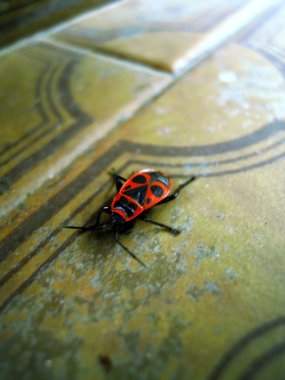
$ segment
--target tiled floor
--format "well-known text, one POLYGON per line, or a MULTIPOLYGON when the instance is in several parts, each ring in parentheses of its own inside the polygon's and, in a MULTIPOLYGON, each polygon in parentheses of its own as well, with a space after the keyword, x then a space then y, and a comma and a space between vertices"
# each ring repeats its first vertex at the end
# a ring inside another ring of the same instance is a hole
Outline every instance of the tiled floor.
POLYGON ((285 6, 282 1, 238 0, 231 2, 216 0, 200 2, 182 0, 176 1, 124 1, 89 14, 46 34, 36 35, 27 41, 2 52, 0 66, 1 163, 0 300, 0 373, 7 379, 212 379, 283 379, 285 370, 285 255, 285 49, 285 6), (145 167, 163 169, 173 177, 176 186, 194 173, 198 179, 182 191, 176 200, 153 210, 152 218, 182 229, 180 236, 173 236, 140 220, 131 235, 122 236, 122 240, 149 268, 144 268, 113 242, 112 234, 84 234, 61 228, 62 225, 92 223, 96 210, 115 192, 109 173, 113 167, 123 176, 145 167))
POLYGON ((34 33, 49 27, 80 13, 93 8, 102 6, 102 4, 113 2, 118 0, 62 0, 58 1, 50 0, 2 0, 0 3, 0 46, 8 46, 8 44, 16 41, 20 38, 30 36, 34 33))

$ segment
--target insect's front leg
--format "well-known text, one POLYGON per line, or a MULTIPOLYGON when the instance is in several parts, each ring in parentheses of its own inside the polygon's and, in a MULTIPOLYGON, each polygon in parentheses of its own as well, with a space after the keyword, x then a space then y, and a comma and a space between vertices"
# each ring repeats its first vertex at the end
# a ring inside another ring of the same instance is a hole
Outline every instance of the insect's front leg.
POLYGON ((164 204, 175 199, 179 194, 182 189, 192 182, 197 178, 196 176, 192 176, 185 182, 178 186, 174 192, 174 193, 168 196, 162 200, 158 203, 156 204, 159 205, 164 204))
POLYGON ((106 214, 110 214, 111 212, 111 206, 109 205, 105 205, 103 206, 98 210, 97 215, 96 221, 94 226, 98 226, 100 223, 100 219, 103 212, 108 213, 106 214))
POLYGON ((120 191, 121 187, 122 187, 124 182, 126 182, 126 179, 116 173, 114 169, 112 169, 110 174, 113 178, 114 179, 117 191, 118 192, 120 191))

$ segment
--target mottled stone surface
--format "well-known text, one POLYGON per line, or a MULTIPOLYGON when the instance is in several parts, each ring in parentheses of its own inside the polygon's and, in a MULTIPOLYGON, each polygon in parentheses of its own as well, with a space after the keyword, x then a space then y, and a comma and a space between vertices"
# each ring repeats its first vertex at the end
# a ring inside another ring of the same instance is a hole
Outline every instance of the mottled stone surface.
MULTIPOLYGON (((285 112, 284 61, 281 36, 269 47, 266 36, 277 33, 285 6, 279 7, 251 23, 230 42, 178 79, 121 62, 111 64, 136 77, 140 71, 148 84, 149 98, 141 109, 134 109, 127 119, 102 132, 102 138, 91 141, 78 153, 76 160, 49 178, 2 218, 0 249, 0 372, 5 379, 166 379, 222 380, 227 379, 282 379, 284 375, 285 343, 284 289, 285 271, 285 112), (113 167, 126 178, 135 170, 146 167, 162 169, 173 177, 175 187, 193 174, 199 178, 183 190, 177 200, 151 210, 151 218, 181 229, 181 235, 173 236, 157 227, 138 220, 132 234, 122 236, 121 241, 149 267, 144 268, 115 243, 111 233, 81 233, 61 228, 65 225, 91 224, 95 219, 96 210, 116 192, 109 173, 113 167), (155 98, 152 91, 155 82, 165 89, 155 98)), ((101 129, 106 115, 117 115, 117 98, 129 79, 119 80, 121 71, 115 71, 112 82, 103 82, 100 100, 106 106, 97 106, 96 113, 102 117, 93 125, 94 131, 101 129), (113 80, 118 84, 115 95, 109 88, 114 88, 113 80)), ((72 89, 79 83, 84 84, 77 106, 79 110, 92 114, 92 94, 96 87, 91 84, 89 72, 103 73, 91 64, 107 67, 86 50, 86 64, 72 79, 72 89)), ((28 106, 24 106, 19 120, 28 120, 28 106)), ((134 94, 133 102, 137 101, 136 92, 131 81, 129 91, 134 94)), ((27 105, 34 100, 27 96, 22 102, 27 105)), ((59 152, 63 158, 68 157, 67 149, 59 152)), ((55 91, 54 100, 65 95, 55 91)), ((32 107, 31 118, 37 118, 32 107)), ((7 111, 6 121, 12 120, 7 111)), ((3 196, 12 196, 8 190, 3 196)))

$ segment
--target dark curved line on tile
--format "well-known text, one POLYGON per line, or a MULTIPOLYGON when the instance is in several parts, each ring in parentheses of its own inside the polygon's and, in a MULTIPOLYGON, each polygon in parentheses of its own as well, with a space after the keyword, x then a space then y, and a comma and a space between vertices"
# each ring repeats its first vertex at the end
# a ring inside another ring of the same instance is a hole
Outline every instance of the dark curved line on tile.
POLYGON ((285 158, 285 152, 282 153, 271 158, 257 163, 252 164, 239 168, 235 169, 231 169, 218 172, 208 173, 201 175, 204 177, 218 177, 227 175, 231 175, 249 171, 267 166, 273 163, 283 159, 285 158))
MULTIPOLYGON (((250 171, 256 169, 264 167, 285 158, 285 152, 280 153, 280 154, 273 157, 269 159, 264 160, 260 162, 244 166, 240 168, 233 169, 223 170, 216 172, 206 172, 201 174, 197 174, 198 177, 219 177, 227 175, 232 175, 250 171)), ((169 175, 173 178, 179 177, 180 178, 189 178, 189 173, 188 175, 184 174, 175 174, 169 173, 169 175)), ((135 164, 138 162, 134 160, 130 163, 135 164)), ((184 168, 184 164, 182 162, 181 164, 181 168, 184 168)), ((173 166, 169 165, 170 169, 173 166)), ((160 165, 161 164, 157 165, 159 167, 160 165)), ((176 168, 178 167, 177 165, 176 168)))
MULTIPOLYGON (((52 239, 56 237, 61 230, 60 228, 56 228, 52 233, 50 233, 48 237, 43 240, 40 244, 19 262, 4 276, 0 280, 0 287, 4 285, 8 281, 34 257, 39 254, 39 253, 52 239)), ((78 207, 67 219, 65 219, 62 225, 68 225, 73 218, 82 210, 105 189, 108 182, 105 182, 95 193, 78 207)))
MULTIPOLYGON (((12 155, 8 158, 0 163, 0 167, 4 166, 12 160, 22 153, 33 144, 35 143, 50 133, 49 131, 45 131, 40 134, 36 136, 32 139, 28 140, 26 144, 12 155)), ((23 142, 26 138, 30 138, 36 131, 37 130, 41 129, 47 125, 44 123, 40 123, 42 124, 37 125, 33 131, 30 131, 31 133, 26 134, 24 138, 22 139, 17 140, 17 141, 13 147, 17 146, 18 144, 23 142)), ((11 144, 9 148, 12 148, 11 144)))
MULTIPOLYGON (((21 53, 29 58, 35 59, 39 61, 44 64, 43 74, 38 77, 40 78, 36 83, 35 99, 40 99, 43 97, 42 94, 45 93, 47 98, 47 103, 53 113, 58 119, 57 123, 61 123, 63 119, 60 113, 57 109, 57 106, 53 99, 52 95, 51 86, 55 75, 58 68, 59 63, 54 67, 53 65, 52 70, 49 70, 52 63, 49 58, 48 61, 40 55, 40 53, 35 55, 24 51, 21 53), (46 86, 46 88, 44 88, 42 83, 45 77, 45 74, 50 74, 50 77, 46 86)), ((0 154, 3 154, 7 151, 15 147, 26 139, 30 137, 39 129, 41 129, 46 126, 50 120, 48 114, 45 110, 43 106, 41 101, 36 104, 38 111, 42 118, 42 122, 31 130, 23 137, 6 147, 0 154)), ((52 130, 48 129, 43 132, 38 136, 31 141, 28 141, 26 146, 5 161, 0 163, 0 167, 8 162, 13 158, 24 151, 30 144, 38 141, 52 132, 52 130)), ((44 49, 47 49, 46 45, 44 49)))
POLYGON ((66 110, 73 116, 75 120, 86 119, 84 118, 92 119, 87 113, 83 111, 79 105, 74 101, 70 88, 70 79, 76 66, 80 63, 82 57, 71 57, 67 63, 66 68, 62 70, 62 74, 58 84, 58 91, 62 93, 61 98, 61 102, 66 110))
POLYGON ((179 157, 196 156, 209 156, 227 153, 250 147, 255 144, 265 140, 269 137, 283 131, 285 132, 285 121, 280 120, 276 120, 267 124, 263 127, 247 135, 221 143, 216 143, 207 145, 195 146, 162 146, 147 144, 141 144, 133 142, 123 141, 127 144, 127 149, 133 152, 138 152, 146 155, 179 157))
MULTIPOLYGON (((59 108, 52 95, 52 89, 53 79, 52 77, 48 84, 47 89, 47 96, 48 102, 50 106, 53 113, 61 124, 62 120, 63 122, 63 118, 59 110, 57 109, 59 108)), ((65 71, 65 64, 63 63, 58 63, 55 68, 55 74, 59 68, 59 71, 61 71, 60 77, 62 77, 62 76, 65 71)), ((58 91, 60 94, 60 90, 61 90, 59 87, 58 91)), ((68 60, 67 63, 68 65, 68 60)))
POLYGON ((102 155, 99 159, 94 162, 59 192, 52 197, 19 225, 15 228, 11 234, 10 234, 0 242, 0 263, 7 257, 10 252, 15 250, 18 246, 24 242, 27 236, 40 227, 54 215, 63 207, 75 196, 86 187, 103 171, 122 153, 124 152, 124 144, 119 143, 110 149, 107 153, 102 155))
MULTIPOLYGON (((32 276, 23 283, 19 288, 15 290, 1 306, 0 304, 0 313, 15 296, 19 294, 28 287, 41 271, 53 261, 54 261, 61 252, 59 248, 55 253, 51 255, 50 259, 48 259, 34 272, 32 276)), ((229 170, 216 173, 209 173, 202 176, 205 177, 216 177, 240 173, 241 172, 247 171, 267 165, 275 161, 285 157, 285 152, 277 157, 271 159, 269 163, 267 160, 260 164, 255 164, 239 169, 233 170, 229 170)), ((46 239, 34 250, 32 254, 27 255, 22 261, 20 267, 18 265, 9 272, 6 276, 1 279, 1 286, 7 281, 19 270, 34 256, 39 253, 40 249, 50 241, 51 237, 55 236, 59 232, 58 228, 57 233, 53 233, 46 239)), ((99 193, 97 192, 76 209, 72 216, 65 221, 67 223, 79 212, 83 210, 99 193)), ((181 178, 188 177, 182 174, 173 176, 171 177, 177 177, 181 178)), ((124 167, 126 167, 134 162, 131 160, 125 163, 124 167)), ((62 247, 63 250, 68 246, 63 243, 62 247)), ((87 224, 92 221, 92 217, 90 220, 85 223, 87 224)), ((30 233, 32 233, 37 227, 33 228, 30 233)), ((54 213, 46 219, 50 219, 54 213)), ((215 378, 211 378, 210 380, 216 379, 215 378)), ((46 220, 42 222, 43 224, 46 220)), ((74 241, 72 240, 70 244, 74 241)), ((98 160, 95 162, 98 163, 98 160)), ((183 163, 181 166, 183 167, 183 163)), ((69 201, 70 199, 66 200, 69 201)))
MULTIPOLYGON (((22 269, 24 265, 40 252, 40 250, 56 236, 57 236, 61 229, 57 228, 49 234, 49 236, 42 241, 39 245, 27 255, 19 262, 4 276, 0 280, 0 287, 4 285, 9 279, 21 269, 22 269)), ((83 210, 103 191, 107 188, 108 183, 110 183, 110 179, 102 184, 99 189, 98 189, 88 198, 73 211, 68 218, 63 221, 62 225, 67 225, 71 222, 73 218, 83 210)), ((129 165, 129 161, 128 161, 116 170, 118 173, 122 171, 129 165)), ((89 219, 85 224, 93 223, 92 217, 89 222, 89 219)))
MULTIPOLYGON (((15 148, 18 144, 22 142, 28 138, 32 135, 40 128, 46 124, 48 123, 49 119, 48 115, 45 110, 40 101, 36 105, 36 107, 42 120, 41 121, 38 125, 32 128, 32 129, 19 139, 8 145, 3 149, 1 150, 0 155, 2 155, 9 151, 10 149, 15 148)), ((48 74, 49 63, 44 66, 43 73, 40 77, 36 82, 36 86, 35 97, 36 99, 41 98, 42 88, 45 77, 45 74, 48 74)))
POLYGON ((223 356, 214 368, 210 375, 208 376, 207 380, 219 380, 231 362, 250 344, 256 339, 285 324, 285 316, 281 316, 277 318, 269 321, 255 328, 245 335, 234 344, 223 356))
POLYGON ((42 161, 46 159, 50 156, 62 145, 91 123, 93 120, 89 115, 81 110, 74 102, 68 88, 68 80, 72 72, 77 61, 74 60, 69 62, 66 68, 63 72, 61 83, 66 92, 65 96, 62 100, 66 108, 72 116, 76 117, 76 121, 67 128, 59 135, 54 138, 21 162, 8 172, 2 178, 8 186, 10 186, 42 161))
MULTIPOLYGON (((227 175, 232 175, 250 171, 256 169, 264 167, 285 158, 285 152, 278 154, 270 159, 267 159, 263 161, 256 163, 244 166, 240 168, 233 169, 223 170, 216 172, 206 172, 201 174, 197 174, 198 177, 219 177, 227 175)), ((190 174, 183 174, 169 173, 173 179, 177 177, 181 178, 188 178, 190 174)), ((142 161, 138 161, 134 160, 133 159, 132 164, 136 164, 137 163, 141 164, 142 161)), ((185 167, 182 162, 180 168, 185 168, 185 167)), ((169 168, 172 168, 174 166, 169 165, 169 168)), ((158 167, 162 166, 160 164, 156 166, 158 167)), ((180 166, 175 166, 176 169, 180 166)), ((166 165, 162 167, 167 167, 167 165, 166 165)), ((147 161, 144 162, 147 163, 147 161)))
POLYGON ((33 274, 29 277, 0 305, 0 312, 2 312, 7 306, 15 297, 23 292, 45 268, 55 260, 59 254, 61 252, 65 249, 76 239, 77 233, 75 232, 46 260, 39 266, 33 274))
POLYGON ((261 154, 266 153, 271 150, 281 146, 285 143, 285 137, 272 144, 268 147, 261 149, 257 152, 251 153, 236 157, 218 161, 208 162, 204 162, 196 163, 198 162, 183 163, 179 163, 173 164, 154 161, 139 160, 135 160, 132 162, 141 165, 149 165, 157 167, 179 168, 183 166, 185 169, 188 165, 190 169, 196 167, 200 168, 202 167, 204 168, 213 166, 217 166, 234 163, 254 157, 259 157, 261 154))
MULTIPOLYGON (((186 147, 171 147, 157 146, 126 141, 120 141, 96 161, 88 167, 76 178, 60 192, 55 195, 19 225, 5 238, 0 241, 0 262, 4 261, 10 252, 14 250, 24 241, 26 236, 28 236, 48 220, 66 204, 80 191, 84 189, 101 171, 97 168, 102 166, 102 170, 111 163, 124 152, 128 152, 148 155, 153 156, 163 156, 182 157, 194 155, 199 156, 203 155, 207 156, 233 151, 247 147, 257 142, 259 142, 280 131, 285 130, 284 122, 280 121, 275 121, 244 137, 226 142, 202 146, 186 147)), ((220 175, 233 174, 257 168, 273 162, 284 157, 280 155, 275 158, 235 170, 231 170, 220 173, 210 173, 209 176, 216 176, 220 175)))
MULTIPOLYGON (((0 313, 4 310, 9 303, 18 295, 22 293, 44 269, 58 257, 61 252, 65 249, 75 240, 79 233, 75 232, 58 248, 58 249, 35 270, 33 274, 16 289, 0 306, 0 313)), ((57 228, 45 239, 28 255, 22 260, 21 265, 17 265, 5 276, 1 280, 1 287, 7 281, 25 265, 32 257, 36 256, 45 245, 61 231, 61 229, 57 228)), ((72 219, 89 205, 100 193, 106 189, 110 179, 103 183, 99 189, 79 206, 63 223, 63 225, 69 224, 72 219)), ((118 173, 122 171, 129 165, 129 160, 117 170, 118 173)), ((90 223, 94 222, 94 215, 84 224, 88 225, 90 223)))
MULTIPOLYGON (((57 123, 62 123, 63 119, 60 113, 57 109, 56 105, 51 95, 51 87, 53 80, 55 74, 57 70, 57 67, 52 69, 48 83, 45 91, 47 97, 47 101, 50 108, 53 113, 57 118, 57 123)), ((26 145, 16 152, 11 156, 4 161, 0 163, 0 167, 6 164, 13 159, 23 152, 30 146, 45 137, 52 133, 53 129, 51 128, 45 129, 44 131, 27 142, 26 145)), ((43 121, 45 122, 41 122, 41 124, 33 128, 25 137, 30 137, 38 130, 48 126, 47 120, 43 121)), ((20 143, 22 143, 24 139, 23 138, 12 144, 14 147, 20 143)), ((41 97, 42 91, 38 92, 37 90, 36 95, 36 99, 41 97)), ((41 104, 41 108, 43 108, 42 106, 41 104)))
POLYGON ((252 362, 249 365, 243 372, 239 378, 239 380, 250 380, 256 377, 264 368, 270 364, 270 362, 277 358, 279 356, 283 354, 285 354, 285 342, 282 342, 282 343, 275 346, 271 348, 267 351, 261 355, 252 362))
MULTIPOLYGON (((276 156, 258 163, 253 164, 249 165, 239 168, 230 170, 231 169, 212 173, 210 172, 197 176, 204 177, 219 177, 227 175, 232 175, 257 169, 271 164, 285 158, 285 152, 284 152, 276 156)), ((58 229, 56 233, 53 232, 30 253, 26 256, 17 264, 4 276, 0 280, 0 286, 2 286, 16 273, 33 257, 38 254, 39 250, 45 246, 49 242, 52 237, 56 236, 59 231, 58 229)), ((70 217, 65 220, 63 224, 67 224, 71 220, 88 205, 91 201, 95 199, 100 192, 106 187, 106 182, 101 190, 101 188, 96 192, 82 204, 72 213, 70 217)), ((141 163, 148 164, 150 163, 146 161, 134 160, 129 160, 117 171, 120 172, 130 165, 143 164, 141 163)), ((172 178, 188 178, 190 175, 180 174, 171 174, 172 178)), ((10 250, 5 252, 5 257, 0 255, 0 262, 4 260, 12 249, 10 246, 10 250)), ((182 163, 176 165, 175 168, 179 167, 183 168, 186 166, 182 163)), ((90 181, 83 186, 86 187, 95 177, 89 177, 90 181)), ((30 220, 27 225, 30 227, 34 225, 30 220)), ((37 227, 26 233, 28 234, 32 233, 37 227)), ((54 215, 52 214, 48 219, 43 221, 42 224, 44 223, 54 215)), ((173 167, 170 163, 169 168, 173 167)), ((21 236, 18 235, 18 241, 21 236)), ((13 249, 18 248, 15 245, 13 249)), ((67 203, 71 200, 68 198, 67 203)), ((64 206, 63 203, 60 208, 64 206)), ((163 166, 166 167, 167 163, 163 166)), ((85 223, 88 224, 89 220, 85 223)), ((72 184, 68 186, 74 186, 72 184)), ((4 245, 2 249, 5 249, 4 245)), ((1 242, 0 245, 1 248, 1 242)))

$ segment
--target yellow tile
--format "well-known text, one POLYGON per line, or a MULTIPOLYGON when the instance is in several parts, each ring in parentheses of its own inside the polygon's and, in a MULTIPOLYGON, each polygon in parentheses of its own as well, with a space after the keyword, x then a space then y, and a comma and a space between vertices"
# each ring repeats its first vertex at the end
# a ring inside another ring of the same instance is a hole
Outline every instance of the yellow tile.
POLYGON ((285 6, 281 2, 281 6, 273 8, 271 14, 259 21, 260 27, 258 28, 254 27, 250 28, 246 31, 245 35, 241 35, 241 41, 246 44, 253 48, 259 49, 262 53, 263 49, 268 55, 272 54, 273 58, 275 56, 282 58, 282 50, 284 50, 285 44, 284 40, 285 30, 284 22, 283 22, 285 15, 285 6))
POLYGON ((35 43, 6 54, 1 61, 0 68, 1 87, 0 91, 1 141, 2 154, 0 163, 2 215, 9 212, 27 196, 40 186, 46 180, 59 172, 93 143, 103 137, 123 119, 127 118, 168 83, 168 76, 132 65, 119 63, 114 60, 93 55, 86 55, 74 50, 68 50, 46 43, 35 43))
POLYGON ((161 69, 173 72, 179 72, 203 57, 229 38, 236 32, 268 8, 272 8, 280 0, 262 2, 258 1, 240 0, 228 2, 221 0, 215 0, 208 2, 201 2, 180 0, 175 2, 168 0, 157 1, 147 0, 130 0, 117 3, 113 6, 91 14, 56 33, 54 37, 58 39, 97 50, 101 50, 113 55, 145 63, 161 69))
POLYGON ((3 308, 1 313, 3 351, 0 356, 1 373, 36 378, 44 374, 52 378, 68 377, 85 378, 133 378, 226 379, 253 377, 262 379, 279 378, 284 375, 284 347, 285 327, 284 308, 285 228, 284 221, 285 139, 284 80, 281 68, 250 48, 232 44, 182 78, 159 98, 111 133, 64 172, 54 178, 27 200, 22 209, 26 216, 15 214, 13 230, 11 219, 9 234, 1 248, 3 281, 0 295, 3 308), (113 194, 107 172, 113 167, 126 177, 135 169, 146 167, 161 168, 173 175, 176 185, 194 173, 201 176, 173 202, 152 210, 153 219, 182 228, 180 236, 172 236, 152 226, 138 222, 133 233, 122 237, 122 241, 150 266, 146 271, 115 244, 110 234, 79 234, 58 227, 64 224, 83 224, 91 220, 96 209, 113 194))

